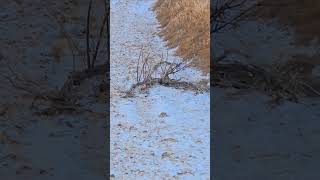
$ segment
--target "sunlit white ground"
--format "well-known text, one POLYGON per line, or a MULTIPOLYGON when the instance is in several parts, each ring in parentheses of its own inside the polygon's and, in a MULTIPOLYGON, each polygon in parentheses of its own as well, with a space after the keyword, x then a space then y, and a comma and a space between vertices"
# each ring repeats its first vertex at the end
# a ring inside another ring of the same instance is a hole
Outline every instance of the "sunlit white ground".
MULTIPOLYGON (((136 65, 141 47, 145 48, 155 60, 163 53, 167 54, 167 49, 162 39, 158 37, 156 33, 159 29, 158 23, 153 12, 150 8, 155 1, 153 0, 111 0, 111 155, 111 175, 116 179, 209 179, 210 150, 209 147, 210 123, 209 110, 210 104, 209 93, 197 94, 193 92, 158 86, 151 88, 148 93, 137 93, 135 98, 121 98, 119 92, 128 88, 134 81, 135 72, 136 65)), ((183 77, 187 80, 195 81, 209 77, 204 77, 197 70, 189 69, 177 76, 183 77)), ((170 49, 169 54, 169 60, 180 60, 173 55, 174 51, 170 49)))

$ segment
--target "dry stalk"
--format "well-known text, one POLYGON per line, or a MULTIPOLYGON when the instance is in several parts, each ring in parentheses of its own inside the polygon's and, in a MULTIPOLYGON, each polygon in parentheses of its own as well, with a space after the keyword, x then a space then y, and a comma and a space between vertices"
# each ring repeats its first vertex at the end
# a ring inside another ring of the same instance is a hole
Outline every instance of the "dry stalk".
POLYGON ((86 47, 87 67, 89 70, 91 67, 91 61, 90 56, 91 58, 90 51, 90 44, 89 46, 90 38, 90 20, 91 12, 92 4, 92 0, 90 0, 88 8, 87 20, 86 31, 86 47))
POLYGON ((63 18, 61 19, 65 19, 65 18, 62 14, 52 10, 47 7, 45 7, 47 11, 49 18, 51 18, 54 23, 55 21, 59 28, 59 31, 64 37, 67 40, 68 44, 68 45, 72 53, 73 57, 73 69, 75 72, 76 54, 77 51, 78 56, 82 57, 82 61, 85 65, 85 56, 83 51, 79 48, 79 44, 74 41, 70 34, 66 31, 63 23, 59 18, 57 14, 63 18))

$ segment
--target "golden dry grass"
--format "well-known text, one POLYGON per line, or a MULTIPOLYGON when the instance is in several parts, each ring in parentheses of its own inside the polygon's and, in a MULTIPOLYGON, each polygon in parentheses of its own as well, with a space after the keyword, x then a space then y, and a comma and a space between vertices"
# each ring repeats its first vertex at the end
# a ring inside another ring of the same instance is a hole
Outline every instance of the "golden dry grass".
POLYGON ((161 27, 160 35, 167 41, 167 46, 170 48, 177 48, 176 54, 184 59, 188 60, 193 59, 194 65, 199 68, 205 73, 209 73, 210 69, 210 4, 209 0, 157 0, 153 8, 160 23, 161 27))

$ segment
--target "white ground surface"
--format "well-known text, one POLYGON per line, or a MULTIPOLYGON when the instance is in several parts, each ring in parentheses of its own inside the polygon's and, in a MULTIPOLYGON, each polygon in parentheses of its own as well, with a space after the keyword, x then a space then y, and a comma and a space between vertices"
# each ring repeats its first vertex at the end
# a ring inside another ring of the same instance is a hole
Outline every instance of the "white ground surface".
MULTIPOLYGON (((120 91, 128 89, 134 81, 136 65, 141 46, 157 61, 157 57, 168 52, 164 42, 157 35, 159 26, 153 12, 149 9, 155 1, 153 0, 111 0, 111 98, 111 175, 116 179, 209 179, 210 149, 209 150, 210 134, 210 102, 209 93, 199 94, 192 92, 157 86, 150 89, 149 93, 137 93, 135 98, 120 98, 120 91), (163 112, 168 115, 164 117, 159 116, 163 112)), ((202 77, 200 72, 192 69, 187 69, 178 76, 195 81, 208 77, 202 77)), ((174 59, 179 60, 178 57, 173 56, 174 50, 169 51, 170 60, 174 59)))

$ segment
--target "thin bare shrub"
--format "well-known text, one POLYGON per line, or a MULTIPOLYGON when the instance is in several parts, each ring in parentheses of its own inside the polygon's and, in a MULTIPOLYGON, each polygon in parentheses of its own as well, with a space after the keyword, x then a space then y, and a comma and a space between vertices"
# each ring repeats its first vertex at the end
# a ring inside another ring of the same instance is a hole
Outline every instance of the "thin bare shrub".
MULTIPOLYGON (((66 29, 64 24, 67 20, 65 16, 61 12, 54 10, 45 7, 47 11, 47 15, 57 24, 59 32, 63 38, 67 40, 68 46, 66 47, 71 50, 73 57, 73 63, 75 68, 76 56, 80 57, 80 58, 87 68, 88 69, 92 69, 95 67, 97 59, 99 54, 104 50, 105 54, 102 54, 107 61, 109 61, 107 54, 109 53, 108 37, 109 25, 109 7, 107 2, 103 1, 103 16, 99 25, 100 26, 96 25, 97 18, 93 15, 93 11, 98 11, 94 8, 98 8, 93 5, 93 0, 89 0, 88 9, 86 19, 85 35, 86 45, 84 49, 81 48, 80 42, 75 41, 74 39, 66 29), (98 34, 95 35, 94 36, 93 32, 98 34)), ((53 53, 57 51, 54 46, 53 53)), ((56 55, 60 55, 57 52, 56 55)))
POLYGON ((170 62, 168 58, 169 57, 168 52, 165 58, 163 54, 160 59, 157 63, 151 63, 150 53, 145 54, 141 49, 137 64, 135 78, 136 83, 133 84, 129 90, 122 92, 125 94, 124 97, 130 97, 134 96, 135 90, 139 88, 144 91, 151 87, 155 85, 159 85, 176 88, 177 89, 182 89, 196 91, 205 91, 209 90, 204 87, 203 82, 199 83, 193 83, 182 81, 179 79, 174 79, 173 76, 189 67, 190 67, 190 63, 186 61, 176 62, 170 62))
POLYGON ((166 58, 162 53, 162 55, 159 62, 155 64, 150 63, 150 53, 149 53, 145 56, 143 51, 141 49, 140 54, 138 60, 136 71, 136 81, 137 83, 146 82, 150 80, 154 77, 158 77, 161 79, 170 79, 172 75, 184 70, 191 65, 190 64, 190 63, 185 61, 177 62, 170 62, 168 58, 169 57, 168 52, 167 52, 166 58))
POLYGON ((253 2, 248 0, 213 0, 211 6, 211 8, 212 14, 210 18, 211 24, 211 31, 214 35, 223 31, 228 28, 238 26, 241 21, 246 19, 247 15, 248 15, 254 11, 259 4, 258 1, 253 2))

